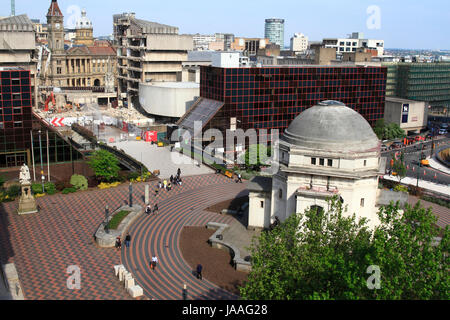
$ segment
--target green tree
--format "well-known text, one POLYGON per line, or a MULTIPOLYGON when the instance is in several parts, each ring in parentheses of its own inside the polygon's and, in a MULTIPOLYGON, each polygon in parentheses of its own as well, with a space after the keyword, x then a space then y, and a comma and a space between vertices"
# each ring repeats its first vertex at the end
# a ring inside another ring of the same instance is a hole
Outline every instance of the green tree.
POLYGON ((381 223, 372 233, 364 219, 357 220, 355 216, 348 216, 338 198, 330 199, 328 211, 307 210, 302 214, 293 214, 280 225, 270 232, 263 232, 258 241, 253 243, 251 250, 252 260, 252 270, 245 285, 241 289, 241 296, 245 299, 371 299, 449 299, 448 255, 449 233, 448 227, 443 233, 442 240, 439 245, 433 245, 434 238, 438 235, 438 230, 433 226, 436 220, 431 211, 421 208, 419 204, 414 207, 407 207, 402 215, 397 205, 392 204, 378 211, 381 223), (369 289, 367 269, 372 265, 379 266, 381 274, 381 289, 369 289))
POLYGON ((377 120, 373 129, 375 134, 377 135, 378 139, 383 140, 392 140, 396 139, 403 138, 406 136, 405 132, 401 129, 399 125, 395 123, 390 123, 386 124, 384 120, 385 119, 380 119, 378 120, 377 120))
POLYGON ((257 169, 263 165, 267 164, 268 159, 271 155, 271 149, 264 145, 260 144, 255 144, 257 145, 250 145, 246 151, 245 152, 245 164, 247 168, 253 167, 257 169))
POLYGON ((111 153, 105 150, 97 150, 89 160, 88 163, 94 172, 98 180, 105 181, 110 181, 118 178, 120 169, 119 164, 119 160, 111 153))
POLYGON ((399 178, 399 183, 400 183, 402 179, 406 176, 407 170, 406 166, 404 162, 404 154, 403 151, 400 155, 400 157, 398 160, 394 159, 393 170, 397 175, 398 180, 399 178))

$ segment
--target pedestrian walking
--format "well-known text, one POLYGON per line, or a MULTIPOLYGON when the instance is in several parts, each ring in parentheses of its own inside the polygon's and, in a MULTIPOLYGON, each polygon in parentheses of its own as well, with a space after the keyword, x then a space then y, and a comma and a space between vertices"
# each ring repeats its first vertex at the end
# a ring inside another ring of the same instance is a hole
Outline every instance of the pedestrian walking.
POLYGON ((177 170, 177 174, 180 178, 181 176, 181 170, 179 167, 177 170))
POLYGON ((236 183, 240 182, 241 184, 242 182, 242 178, 240 173, 238 173, 236 183))
POLYGON ((153 255, 151 261, 151 268, 154 272, 155 271, 158 261, 158 257, 157 259, 156 255, 153 255))
POLYGON ((196 269, 197 273, 197 279, 203 280, 202 279, 202 270, 203 268, 201 264, 198 264, 196 269))
POLYGON ((172 183, 174 182, 174 178, 173 175, 171 175, 169 180, 171 184, 172 183))
POLYGON ((159 210, 157 202, 154 206, 153 210, 153 214, 155 214, 156 216, 156 214, 159 210))
POLYGON ((128 248, 130 244, 131 238, 130 234, 128 233, 126 236, 125 240, 125 244, 127 248, 128 248))
POLYGON ((145 210, 146 214, 149 215, 152 213, 152 209, 150 205, 151 204, 147 205, 146 209, 145 210))
POLYGON ((164 185, 164 189, 168 190, 167 189, 167 180, 164 180, 163 185, 164 185))
POLYGON ((120 237, 117 237, 116 240, 115 246, 117 250, 121 249, 121 241, 120 237))
POLYGON ((158 184, 159 189, 162 189, 163 185, 162 187, 162 183, 160 180, 158 184))
POLYGON ((169 182, 167 186, 167 190, 170 191, 171 191, 172 187, 172 183, 169 182))

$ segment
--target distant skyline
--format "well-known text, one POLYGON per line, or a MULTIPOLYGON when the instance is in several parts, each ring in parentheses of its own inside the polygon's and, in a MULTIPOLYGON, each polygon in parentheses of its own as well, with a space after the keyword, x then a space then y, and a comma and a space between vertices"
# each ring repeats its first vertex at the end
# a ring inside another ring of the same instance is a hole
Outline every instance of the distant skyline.
MULTIPOLYGON (((223 2, 207 0, 193 0, 189 1, 173 0, 163 1, 131 0, 127 1, 119 0, 98 1, 78 0, 57 0, 64 15, 65 27, 72 22, 81 9, 86 9, 88 18, 93 22, 94 36, 103 36, 112 34, 112 15, 125 12, 135 12, 137 18, 178 27, 180 34, 196 34, 232 33, 238 36, 264 38, 264 23, 266 18, 281 18, 285 20, 285 46, 289 46, 289 39, 297 32, 303 33, 312 41, 320 41, 324 38, 344 38, 353 32, 362 32, 366 38, 385 40, 385 48, 424 49, 450 49, 450 0, 430 0, 426 1, 412 0, 320 0, 313 1, 289 0, 246 0, 242 1, 230 0, 223 2)), ((39 19, 44 23, 51 0, 16 0, 16 15, 27 14, 30 19, 39 19)), ((10 16, 9 0, 5 0, 0 10, 0 16, 10 16)))

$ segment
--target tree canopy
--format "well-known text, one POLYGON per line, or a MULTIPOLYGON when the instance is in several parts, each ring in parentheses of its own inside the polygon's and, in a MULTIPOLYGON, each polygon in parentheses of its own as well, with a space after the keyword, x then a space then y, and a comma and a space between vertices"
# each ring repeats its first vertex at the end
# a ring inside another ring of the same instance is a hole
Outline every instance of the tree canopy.
POLYGON ((381 224, 372 231, 368 228, 366 219, 356 219, 356 215, 348 216, 339 200, 335 197, 329 201, 329 210, 308 210, 301 214, 293 214, 279 226, 270 231, 262 232, 258 242, 254 242, 251 249, 252 267, 247 283, 241 289, 241 296, 245 299, 271 300, 336 299, 449 299, 448 255, 449 235, 448 226, 443 233, 442 239, 438 246, 434 244, 439 232, 435 226, 436 218, 429 209, 422 208, 419 203, 415 207, 406 206, 402 215, 398 204, 392 204, 381 209, 378 213, 381 224), (371 268, 379 268, 379 288, 371 286, 374 274, 371 268))
POLYGON ((262 166, 262 165, 266 165, 268 160, 271 155, 271 148, 266 146, 262 144, 256 144, 252 145, 249 145, 249 146, 245 152, 245 163, 246 167, 254 167, 258 168, 262 166))
POLYGON ((405 132, 401 129, 399 125, 395 123, 390 123, 386 124, 384 120, 385 119, 381 119, 377 120, 373 129, 375 133, 380 140, 392 140, 406 137, 406 136, 405 132))
POLYGON ((93 156, 89 159, 88 163, 94 172, 95 175, 98 179, 108 181, 118 178, 120 169, 119 164, 119 160, 111 153, 105 150, 100 149, 94 152, 93 156))

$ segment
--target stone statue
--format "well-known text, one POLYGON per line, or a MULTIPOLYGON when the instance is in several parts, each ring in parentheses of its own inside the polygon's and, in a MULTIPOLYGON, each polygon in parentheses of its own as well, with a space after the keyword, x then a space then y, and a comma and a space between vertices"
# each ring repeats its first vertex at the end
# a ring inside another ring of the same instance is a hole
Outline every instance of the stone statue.
POLYGON ((30 172, 28 166, 24 163, 21 168, 20 171, 19 180, 22 185, 25 184, 30 184, 31 179, 30 172))
POLYGON ((24 163, 20 170, 19 180, 21 185, 21 194, 19 202, 18 214, 29 214, 38 212, 36 202, 31 192, 31 181, 30 172, 28 166, 24 163))

